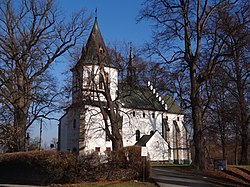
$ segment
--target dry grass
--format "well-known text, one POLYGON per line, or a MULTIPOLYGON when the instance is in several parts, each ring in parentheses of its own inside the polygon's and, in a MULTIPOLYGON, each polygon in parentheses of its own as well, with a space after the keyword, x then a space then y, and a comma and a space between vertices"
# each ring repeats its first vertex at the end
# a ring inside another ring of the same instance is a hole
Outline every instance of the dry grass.
POLYGON ((234 166, 228 166, 226 171, 222 171, 211 169, 208 170, 204 172, 198 172, 194 171, 191 167, 186 167, 178 168, 179 171, 184 172, 189 174, 194 175, 203 179, 215 184, 226 186, 250 186, 250 167, 248 166, 244 167, 234 166))

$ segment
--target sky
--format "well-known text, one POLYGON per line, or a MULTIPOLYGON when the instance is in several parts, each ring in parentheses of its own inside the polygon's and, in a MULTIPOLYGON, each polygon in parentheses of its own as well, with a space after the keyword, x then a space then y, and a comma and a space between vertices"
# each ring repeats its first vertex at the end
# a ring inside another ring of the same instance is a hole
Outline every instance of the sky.
MULTIPOLYGON (((88 15, 89 14, 95 15, 95 11, 97 8, 97 15, 99 27, 103 37, 106 44, 118 41, 122 41, 131 42, 137 46, 143 45, 148 39, 149 40, 151 35, 149 23, 143 22, 137 23, 136 19, 138 12, 141 7, 143 0, 58 0, 59 4, 59 9, 63 10, 66 17, 71 15, 75 11, 82 9, 86 10, 88 15)), ((52 122, 47 122, 45 126, 43 126, 43 145, 47 147, 49 146, 53 138, 57 138, 58 134, 58 121, 50 121, 52 122)), ((59 63, 56 63, 56 67, 54 69, 58 78, 62 81, 63 77, 62 73, 66 71, 69 67, 59 63)), ((39 130, 38 125, 32 127, 31 131, 32 137, 39 137, 39 130)), ((87 37, 82 40, 86 41, 87 37)))
POLYGON ((141 22, 137 24, 136 17, 141 6, 142 0, 60 0, 62 8, 68 14, 69 14, 76 10, 83 8, 94 15, 95 9, 97 9, 97 14, 99 26, 102 34, 106 43, 106 44, 113 41, 120 40, 130 41, 136 44, 142 44, 150 35, 149 30, 149 26, 145 22, 141 22))

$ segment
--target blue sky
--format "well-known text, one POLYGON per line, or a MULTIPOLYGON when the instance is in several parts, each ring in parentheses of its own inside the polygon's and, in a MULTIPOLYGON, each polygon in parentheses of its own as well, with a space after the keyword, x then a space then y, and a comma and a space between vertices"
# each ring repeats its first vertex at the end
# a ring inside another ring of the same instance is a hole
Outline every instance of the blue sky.
MULTIPOLYGON (((131 42, 136 46, 143 45, 144 42, 150 39, 151 34, 150 31, 150 27, 148 23, 144 22, 136 23, 136 17, 143 1, 144 0, 58 0, 60 8, 58 9, 62 9, 66 17, 71 15, 75 11, 79 10, 83 8, 90 14, 92 13, 94 15, 96 8, 97 12, 98 22, 101 32, 106 44, 118 41, 122 41, 131 42)), ((57 138, 57 126, 58 122, 55 121, 47 122, 47 123, 43 129, 43 144, 50 145, 52 138, 57 138)), ((54 70, 58 70, 56 73, 58 77, 62 77, 61 73, 67 71, 68 66, 62 63, 56 63, 54 70)), ((39 137, 39 128, 35 126, 31 129, 32 131, 32 137, 39 137)), ((87 37, 82 40, 86 41, 87 37)), ((62 80, 62 78, 59 79, 62 80)))
POLYGON ((78 10, 82 8, 86 9, 90 13, 94 13, 97 8, 97 13, 99 26, 105 41, 107 43, 118 40, 123 40, 137 44, 141 44, 150 37, 149 26, 145 22, 141 22, 136 25, 136 17, 141 6, 142 0, 58 0, 62 3, 60 5, 65 12, 69 14, 73 11, 78 10))

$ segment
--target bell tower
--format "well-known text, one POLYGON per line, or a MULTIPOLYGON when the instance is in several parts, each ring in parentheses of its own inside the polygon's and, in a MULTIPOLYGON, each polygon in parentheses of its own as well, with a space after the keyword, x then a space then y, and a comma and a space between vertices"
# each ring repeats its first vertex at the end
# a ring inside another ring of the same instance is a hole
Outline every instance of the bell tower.
POLYGON ((76 90, 73 94, 73 100, 72 98, 73 103, 88 99, 97 100, 97 95, 104 91, 103 85, 104 81, 109 85, 110 93, 113 100, 116 98, 116 91, 118 88, 118 70, 112 62, 110 56, 109 58, 108 50, 106 46, 99 28, 97 17, 95 17, 94 23, 88 39, 86 44, 83 48, 82 55, 80 59, 72 70, 73 74, 73 90, 76 90))

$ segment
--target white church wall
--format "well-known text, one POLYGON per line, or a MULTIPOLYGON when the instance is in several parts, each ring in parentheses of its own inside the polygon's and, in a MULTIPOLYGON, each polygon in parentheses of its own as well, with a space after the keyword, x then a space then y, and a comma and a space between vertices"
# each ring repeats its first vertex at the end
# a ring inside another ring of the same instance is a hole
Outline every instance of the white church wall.
POLYGON ((62 138, 61 137, 60 144, 60 149, 63 150, 68 150, 72 151, 73 150, 77 151, 79 147, 79 120, 78 113, 76 109, 69 109, 68 113, 64 116, 62 117, 60 125, 61 125, 60 133, 62 138))
POLYGON ((60 149, 63 150, 67 150, 68 139, 68 135, 67 130, 68 132, 67 128, 68 129, 67 125, 68 123, 67 114, 61 118, 61 121, 59 125, 60 125, 60 136, 61 138, 59 144, 60 142, 60 149))
POLYGON ((100 108, 88 105, 86 106, 87 110, 86 112, 85 123, 87 124, 86 129, 86 137, 85 147, 86 145, 84 152, 88 152, 89 153, 97 151, 97 149, 101 149, 97 152, 101 152, 99 153, 102 154, 108 149, 111 149, 112 145, 112 142, 110 141, 106 141, 105 126, 102 115, 100 111, 100 108))
POLYGON ((148 149, 149 156, 151 161, 168 161, 169 157, 168 158, 169 153, 168 152, 168 144, 162 137, 161 135, 157 130, 147 143, 146 146, 148 149))
POLYGON ((151 130, 152 131, 158 130, 161 134, 162 132, 162 116, 163 112, 159 111, 141 110, 124 108, 122 109, 123 123, 122 131, 123 133, 123 140, 124 146, 128 146, 133 145, 137 142, 136 137, 136 130, 140 130, 140 138, 144 135, 149 135, 151 130))
POLYGON ((115 100, 117 96, 118 84, 118 70, 114 68, 104 67, 105 72, 107 72, 109 76, 110 92, 112 100, 115 100))
MULTIPOLYGON (((186 137, 186 133, 185 129, 183 125, 183 115, 170 114, 165 112, 159 111, 141 110, 122 108, 123 124, 122 134, 124 146, 130 146, 136 144, 136 130, 140 130, 140 138, 144 135, 149 135, 151 131, 157 130, 157 132, 161 137, 162 133, 162 118, 168 118, 168 124, 170 131, 167 132, 166 137, 166 142, 157 142, 158 145, 154 144, 153 146, 153 140, 149 145, 150 147, 157 147, 158 150, 156 151, 156 148, 149 149, 150 154, 155 162, 158 158, 160 160, 169 159, 170 162, 176 159, 176 152, 174 152, 176 147, 175 142, 176 130, 173 121, 176 121, 180 130, 180 143, 181 147, 186 148, 186 143, 185 145, 186 137), (165 147, 161 153, 160 151, 160 145, 166 147, 169 143, 171 149, 166 151, 165 147), (155 150, 156 152, 154 154, 153 150, 155 150), (154 114, 154 119, 153 116, 153 112, 154 114)), ((101 113, 100 108, 89 105, 85 106, 87 110, 85 114, 85 118, 86 130, 84 146, 85 147, 84 152, 95 152, 99 147, 100 154, 104 154, 107 149, 112 150, 112 141, 107 141, 106 136, 104 129, 105 128, 103 118, 101 113)), ((70 109, 66 115, 61 119, 61 139, 60 144, 61 150, 71 150, 71 151, 75 148, 79 149, 79 126, 80 122, 78 110, 74 109, 70 109), (74 128, 74 119, 77 125, 74 128)), ((179 150, 178 155, 179 160, 187 160, 189 155, 186 150, 179 150)))
MULTIPOLYGON (((175 120, 178 126, 181 131, 180 133, 180 137, 183 137, 183 133, 182 129, 183 125, 183 121, 184 115, 180 114, 173 114, 165 112, 163 116, 164 116, 165 119, 167 119, 169 130, 170 131, 166 131, 164 136, 169 144, 170 148, 169 153, 169 159, 170 161, 174 161, 175 157, 176 153, 177 154, 175 149, 176 147, 176 128, 174 124, 174 122, 175 120)), ((179 154, 179 158, 181 155, 182 154, 179 154)), ((179 153, 181 152, 180 150, 179 153)), ((181 141, 183 141, 182 139, 181 141)))

